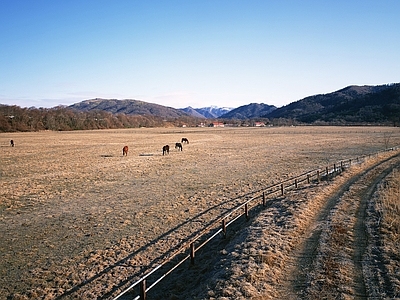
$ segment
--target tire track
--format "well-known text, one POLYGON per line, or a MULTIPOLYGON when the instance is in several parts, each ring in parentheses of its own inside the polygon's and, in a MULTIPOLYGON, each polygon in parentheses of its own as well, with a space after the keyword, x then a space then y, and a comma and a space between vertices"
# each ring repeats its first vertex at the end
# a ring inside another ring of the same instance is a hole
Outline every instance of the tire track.
POLYGON ((399 165, 399 154, 376 163, 362 172, 354 176, 339 188, 337 192, 326 201, 326 205, 319 213, 309 231, 309 236, 304 242, 297 254, 296 270, 294 271, 290 280, 294 294, 304 299, 314 298, 314 296, 327 297, 349 296, 361 299, 367 297, 363 274, 362 258, 368 244, 368 237, 365 226, 366 211, 368 203, 380 182, 389 174, 392 169, 393 165, 399 165))

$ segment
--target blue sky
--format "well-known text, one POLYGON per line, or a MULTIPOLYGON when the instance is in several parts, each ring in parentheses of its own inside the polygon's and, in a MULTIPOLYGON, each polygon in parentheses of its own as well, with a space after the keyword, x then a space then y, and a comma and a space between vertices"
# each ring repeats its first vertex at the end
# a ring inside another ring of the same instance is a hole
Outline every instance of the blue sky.
POLYGON ((89 0, 0 0, 0 103, 18 105, 24 107, 53 107, 57 105, 67 105, 94 98, 135 99, 178 108, 215 106, 236 107, 252 103, 265 103, 279 107, 311 95, 331 92, 352 85, 375 85, 400 82, 400 0, 328 1, 285 1, 187 0, 183 1, 89 0))

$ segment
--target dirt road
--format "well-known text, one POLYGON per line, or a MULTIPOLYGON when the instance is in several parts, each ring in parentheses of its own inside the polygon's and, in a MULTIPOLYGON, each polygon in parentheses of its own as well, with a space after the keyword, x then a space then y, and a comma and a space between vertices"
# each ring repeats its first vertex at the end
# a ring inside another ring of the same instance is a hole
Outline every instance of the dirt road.
POLYGON ((377 213, 372 201, 379 185, 383 183, 385 178, 393 169, 400 168, 400 154, 390 155, 377 158, 347 170, 334 179, 305 187, 283 197, 269 202, 268 207, 259 212, 250 222, 243 221, 243 228, 227 242, 219 241, 197 256, 198 264, 190 269, 179 272, 160 285, 159 291, 152 294, 154 299, 180 299, 355 299, 380 298, 394 299, 400 295, 399 275, 394 271, 388 273, 388 266, 400 264, 391 260, 400 258, 384 256, 382 247, 377 247, 381 241, 379 234, 374 236, 370 234, 371 230, 377 231, 374 219, 377 213))
POLYGON ((394 289, 386 277, 390 275, 383 270, 383 261, 373 263, 375 270, 369 270, 368 274, 383 274, 384 285, 375 278, 364 275, 363 269, 364 257, 368 244, 372 242, 368 237, 366 225, 367 206, 378 186, 393 169, 400 166, 400 156, 395 156, 377 162, 360 173, 353 176, 331 197, 327 199, 326 204, 319 213, 316 219, 311 225, 312 230, 306 233, 310 235, 300 246, 300 250, 296 255, 295 269, 291 277, 291 282, 296 293, 304 299, 331 298, 341 298, 350 297, 354 299, 364 299, 371 295, 371 291, 377 289, 381 290, 380 296, 384 296, 392 299, 396 296, 394 289))

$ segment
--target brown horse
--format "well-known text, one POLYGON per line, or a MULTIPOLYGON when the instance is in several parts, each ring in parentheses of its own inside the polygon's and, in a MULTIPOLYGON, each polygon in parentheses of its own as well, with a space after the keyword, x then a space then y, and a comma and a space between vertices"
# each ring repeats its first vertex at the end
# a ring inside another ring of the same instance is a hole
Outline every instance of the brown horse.
POLYGON ((123 155, 123 156, 127 156, 128 152, 128 146, 124 146, 122 151, 123 155))
POLYGON ((165 147, 164 145, 162 149, 163 151, 163 155, 168 154, 169 154, 169 145, 165 145, 165 147))
POLYGON ((189 144, 189 140, 186 138, 182 138, 181 143, 185 143, 189 144))

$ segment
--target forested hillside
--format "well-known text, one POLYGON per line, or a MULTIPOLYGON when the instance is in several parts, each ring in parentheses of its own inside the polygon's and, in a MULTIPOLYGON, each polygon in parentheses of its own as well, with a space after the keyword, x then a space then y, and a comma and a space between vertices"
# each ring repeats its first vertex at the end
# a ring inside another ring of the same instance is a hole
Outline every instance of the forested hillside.
POLYGON ((80 111, 99 111, 97 110, 106 111, 114 114, 137 115, 150 115, 167 118, 178 118, 184 116, 188 116, 188 114, 181 110, 153 103, 137 100, 133 100, 127 99, 123 100, 111 99, 98 99, 85 100, 81 102, 74 104, 68 107, 80 111))
POLYGON ((263 116, 271 119, 278 118, 292 119, 299 123, 316 124, 348 125, 357 124, 382 124, 398 126, 400 122, 400 84, 389 84, 391 85, 371 86, 350 86, 332 93, 310 96, 275 110, 263 116))

